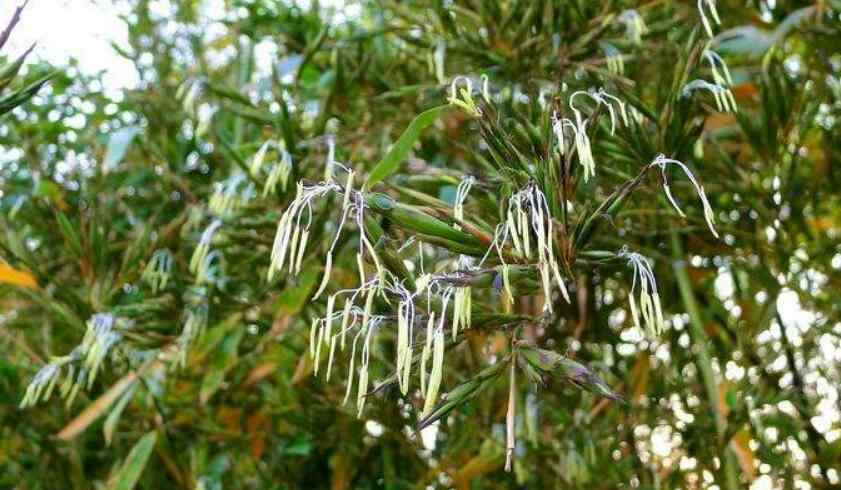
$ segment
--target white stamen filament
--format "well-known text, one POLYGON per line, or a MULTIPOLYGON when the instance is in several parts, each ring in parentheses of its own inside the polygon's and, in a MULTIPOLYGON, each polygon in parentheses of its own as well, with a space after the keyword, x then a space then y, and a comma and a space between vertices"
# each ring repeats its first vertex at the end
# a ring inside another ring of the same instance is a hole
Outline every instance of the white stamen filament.
MULTIPOLYGON (((697 180, 694 175, 686 165, 677 160, 667 158, 660 153, 649 166, 655 166, 660 168, 663 182, 667 183, 667 177, 665 171, 668 164, 673 164, 678 166, 685 174, 692 184, 701 200, 704 212, 704 218, 712 234, 719 239, 719 235, 715 228, 715 217, 702 185, 697 180)), ((685 215, 678 205, 672 195, 668 185, 664 183, 664 191, 672 206, 676 209, 680 216, 684 217, 685 215)))
POLYGON ((648 335, 652 338, 661 334, 665 326, 655 277, 649 261, 641 254, 623 249, 618 255, 627 259, 629 264, 633 267, 632 287, 629 296, 629 304, 635 328, 642 328, 643 323, 648 335), (639 281, 639 306, 635 295, 638 279, 639 281))
POLYGON ((716 0, 697 0, 697 8, 699 12, 703 26, 707 34, 711 38, 715 37, 712 26, 705 13, 704 8, 705 4, 709 11, 716 25, 720 25, 721 21, 716 8, 716 0))

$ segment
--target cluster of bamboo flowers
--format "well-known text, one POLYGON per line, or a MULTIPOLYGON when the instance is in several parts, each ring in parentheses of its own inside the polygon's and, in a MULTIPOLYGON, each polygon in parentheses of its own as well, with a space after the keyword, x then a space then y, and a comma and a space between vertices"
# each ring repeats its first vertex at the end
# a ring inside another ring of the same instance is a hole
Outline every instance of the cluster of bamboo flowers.
MULTIPOLYGON (((310 354, 314 362, 314 374, 318 374, 323 352, 327 352, 326 378, 331 378, 335 355, 350 343, 350 356, 345 404, 349 401, 355 380, 357 410, 361 415, 369 390, 369 362, 372 340, 383 325, 393 323, 393 318, 374 313, 375 301, 379 298, 386 302, 397 301, 397 325, 395 370, 400 391, 408 394, 419 320, 416 302, 425 297, 429 313, 426 319, 426 335, 420 358, 420 387, 425 396, 425 411, 431 410, 436 401, 442 377, 444 353, 444 329, 449 303, 453 300, 452 334, 455 339, 460 328, 469 328, 471 303, 470 286, 452 287, 446 281, 459 275, 458 271, 441 275, 422 275, 416 282, 416 289, 412 291, 390 271, 382 266, 382 260, 365 232, 364 217, 366 206, 363 192, 353 188, 354 172, 334 160, 335 167, 348 172, 344 188, 335 182, 330 172, 327 180, 313 185, 298 184, 296 197, 280 218, 271 255, 268 277, 270 282, 280 270, 285 270, 293 276, 299 274, 301 261, 308 243, 314 201, 335 192, 343 196, 342 210, 337 229, 326 255, 323 277, 314 297, 319 298, 328 287, 334 250, 348 220, 354 222, 359 233, 359 247, 356 255, 359 284, 356 288, 339 290, 327 297, 325 316, 312 320, 310 332, 310 354), (365 257, 374 264, 374 272, 369 277, 366 273, 365 257), (442 306, 437 315, 433 308, 438 300, 442 306)), ((459 190, 459 201, 463 202, 471 184, 469 180, 459 190)), ((463 219, 463 210, 458 206, 455 214, 463 219)))
POLYGON ((81 388, 90 389, 94 382, 105 360, 123 337, 122 331, 132 326, 127 319, 118 318, 109 313, 100 313, 92 316, 88 321, 85 335, 81 343, 67 355, 54 357, 36 373, 29 385, 20 403, 20 407, 24 408, 49 399, 58 385, 61 397, 65 399, 68 407, 72 404, 81 388), (63 381, 58 382, 63 376, 63 381))
POLYGON ((560 266, 555 256, 553 223, 545 195, 533 182, 522 189, 514 193, 509 199, 505 222, 497 227, 494 245, 500 260, 503 264, 503 283, 504 289, 509 298, 513 297, 511 290, 508 267, 505 261, 501 248, 510 241, 516 253, 528 261, 537 256, 537 266, 544 295, 544 311, 552 312, 552 280, 556 283, 566 301, 569 302, 569 295, 560 271, 560 266), (536 243, 532 243, 532 237, 536 237, 536 243))
POLYGON ((620 258, 626 259, 628 264, 633 268, 632 283, 631 289, 628 295, 630 309, 635 327, 641 329, 644 322, 646 331, 651 338, 655 338, 660 335, 665 327, 660 299, 657 289, 656 280, 648 259, 638 253, 624 249, 618 254, 620 258), (639 308, 635 295, 639 282, 639 308), (640 311, 642 315, 643 323, 640 322, 640 311))
POLYGON ((623 102, 615 96, 608 94, 603 88, 596 91, 577 91, 570 95, 568 105, 574 116, 574 121, 567 118, 562 118, 555 112, 552 116, 552 126, 557 142, 557 147, 561 157, 566 156, 571 149, 567 144, 569 138, 564 134, 568 130, 572 133, 574 146, 580 163, 583 168, 583 177, 585 182, 595 175, 596 168, 594 159, 592 154, 591 143, 587 133, 587 127, 590 122, 590 118, 585 118, 581 110, 576 107, 574 103, 576 97, 587 97, 598 106, 602 105, 607 108, 610 119, 610 133, 615 134, 616 124, 620 119, 623 124, 628 125, 628 113, 623 102))
MULTIPOLYGON (((472 288, 461 281, 462 275, 471 269, 472 259, 461 254, 453 260, 455 271, 441 274, 420 274, 413 292, 384 265, 365 231, 364 215, 367 204, 364 191, 353 187, 354 172, 334 160, 332 145, 325 180, 316 184, 298 183, 295 198, 279 219, 267 279, 272 280, 283 269, 297 276, 308 243, 314 202, 334 193, 344 197, 335 235, 327 251, 323 277, 314 298, 324 293, 328 286, 336 244, 348 220, 355 222, 359 235, 357 259, 360 286, 335 292, 327 297, 325 316, 312 320, 310 332, 310 352, 317 376, 324 351, 327 358, 326 378, 332 375, 335 356, 351 344, 345 404, 349 401, 356 381, 356 410, 361 416, 369 390, 369 361, 372 344, 383 327, 396 324, 394 370, 397 384, 404 395, 410 392, 412 368, 418 346, 421 350, 418 360, 420 389, 424 399, 422 417, 428 417, 435 407, 439 394, 443 370, 446 319, 452 302, 451 333, 455 341, 460 329, 470 327, 472 306, 472 288), (378 299, 387 305, 396 302, 396 317, 375 312, 378 299), (337 167, 348 174, 344 186, 335 181, 334 171, 337 167), (374 266, 373 275, 366 275, 366 255, 374 266), (428 313, 424 315, 419 310, 424 304, 428 313)), ((491 244, 479 265, 494 251, 499 258, 504 293, 509 300, 513 299, 506 256, 533 264, 544 298, 544 311, 552 313, 552 292, 556 286, 566 301, 570 299, 556 254, 554 224, 546 197, 536 182, 530 182, 508 197, 504 221, 497 225, 491 244)), ((574 92, 568 99, 574 120, 553 116, 553 129, 561 156, 572 150, 567 143, 571 139, 586 179, 596 174, 586 127, 589 121, 574 104, 576 98, 585 97, 606 109, 610 119, 610 132, 614 132, 619 123, 628 125, 628 113, 622 100, 602 90, 574 92)), ((663 332, 664 320, 655 278, 649 261, 640 254, 624 250, 617 255, 633 267, 633 274, 629 302, 634 324, 654 335, 663 332)), ((647 167, 661 170, 665 194, 680 215, 684 215, 671 193, 666 173, 668 165, 676 165, 687 175, 701 199, 709 228, 715 235, 714 217, 703 189, 685 164, 659 155, 647 167)), ((458 77, 453 81, 449 102, 475 117, 482 117, 482 110, 473 99, 472 84, 468 78, 458 77)), ((453 205, 454 228, 460 231, 464 218, 464 205, 475 178, 467 176, 459 183, 453 205)), ((485 86, 482 95, 486 102, 491 103, 485 86)))

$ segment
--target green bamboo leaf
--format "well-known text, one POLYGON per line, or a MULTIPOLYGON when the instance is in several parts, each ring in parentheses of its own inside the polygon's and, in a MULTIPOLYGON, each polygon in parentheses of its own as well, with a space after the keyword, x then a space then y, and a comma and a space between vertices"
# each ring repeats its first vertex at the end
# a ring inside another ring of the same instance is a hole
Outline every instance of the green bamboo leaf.
POLYGON ((208 81, 204 84, 208 90, 215 95, 232 101, 241 104, 252 107, 253 105, 248 97, 242 94, 233 88, 225 85, 208 81))
POLYGON ((103 426, 103 433, 107 446, 110 446, 117 424, 124 409, 133 397, 137 386, 136 384, 132 384, 128 390, 124 393, 112 409, 107 418, 103 426))
POLYGON ((76 230, 77 230, 64 213, 60 212, 55 213, 59 225, 59 229, 75 255, 80 256, 82 255, 81 239, 76 230))
POLYGON ((376 193, 371 193, 366 196, 366 203, 374 211, 388 217, 395 225, 421 235, 427 235, 433 238, 461 244, 466 248, 480 250, 482 254, 486 250, 474 236, 454 228, 445 222, 424 212, 418 208, 401 204, 386 194, 376 193))
POLYGON ((400 163, 404 160, 424 129, 433 124, 449 105, 441 105, 428 110, 416 116, 387 153, 375 166, 370 173, 366 183, 366 188, 369 188, 381 181, 397 170, 400 163))
POLYGON ((36 47, 34 42, 30 47, 19 56, 15 61, 3 66, 2 70, 0 70, 0 91, 4 90, 14 79, 17 75, 25 59, 32 51, 36 47))
POLYGON ((0 115, 3 115, 26 102, 36 94, 54 75, 51 73, 37 80, 31 84, 1 99, 0 100, 0 115))
POLYGON ((111 481, 111 483, 108 488, 111 490, 130 490, 134 488, 138 481, 147 463, 156 443, 157 434, 156 431, 151 431, 142 437, 132 449, 122 466, 111 481))
POLYGON ((296 279, 297 283, 288 282, 280 293, 276 304, 277 308, 277 314, 286 315, 295 315, 299 313, 307 303, 309 298, 321 277, 323 267, 314 261, 306 262, 302 271, 296 279))
POLYGON ((213 357, 210 361, 211 365, 210 370, 206 375, 203 380, 200 391, 200 402, 204 404, 220 389, 224 380, 226 372, 238 362, 238 347, 242 338, 244 333, 244 329, 237 329, 228 334, 222 341, 216 350, 213 357))
POLYGON ((508 363, 506 362, 499 362, 484 369, 475 376, 467 381, 459 385, 445 395, 442 400, 432 411, 428 416, 419 421, 419 429, 423 429, 450 412, 458 406, 470 400, 493 384, 503 372, 508 363))

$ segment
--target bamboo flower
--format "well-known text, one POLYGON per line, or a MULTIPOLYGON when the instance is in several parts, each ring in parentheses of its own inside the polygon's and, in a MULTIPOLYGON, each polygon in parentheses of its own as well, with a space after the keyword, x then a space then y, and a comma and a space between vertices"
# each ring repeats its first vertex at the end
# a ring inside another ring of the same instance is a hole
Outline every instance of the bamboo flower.
POLYGON ((617 20, 624 25, 625 29, 626 38, 631 42, 638 45, 642 43, 642 36, 648 32, 648 29, 641 15, 635 9, 630 9, 622 12, 617 19, 617 20))
POLYGON ((669 201, 681 217, 685 217, 685 215, 675 200, 671 192, 666 173, 665 173, 667 165, 672 164, 677 165, 689 179, 701 200, 704 212, 704 218, 712 234, 719 239, 719 235, 715 228, 715 218, 714 213, 705 193, 703 187, 697 180, 689 168, 684 164, 677 160, 667 158, 660 153, 649 166, 652 167, 659 167, 661 173, 664 191, 669 201))
POLYGON ((715 25, 720 25, 721 21, 716 8, 716 0, 697 0, 697 8, 700 15, 703 26, 707 34, 711 39, 715 36, 710 22, 705 13, 705 6, 709 13, 712 17, 715 25))
POLYGON ((660 299, 657 289, 656 280, 648 259, 638 253, 624 249, 618 253, 620 257, 627 259, 628 263, 633 269, 632 287, 628 297, 631 312, 635 327, 642 328, 643 323, 649 336, 653 338, 660 335, 664 328, 664 322, 660 299), (634 295, 639 281, 639 308, 634 295), (639 322, 642 315, 643 322, 639 322))
POLYGON ((472 97, 473 86, 471 80, 467 77, 463 76, 457 76, 452 80, 450 95, 447 100, 450 104, 460 107, 474 117, 481 117, 481 112, 472 97), (459 88, 459 82, 464 81, 464 87, 459 88))

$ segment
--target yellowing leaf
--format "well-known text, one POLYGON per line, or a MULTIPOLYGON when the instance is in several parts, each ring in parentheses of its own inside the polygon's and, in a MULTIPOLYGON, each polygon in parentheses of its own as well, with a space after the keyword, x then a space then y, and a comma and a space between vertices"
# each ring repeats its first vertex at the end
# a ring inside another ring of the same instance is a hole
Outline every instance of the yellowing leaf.
POLYGON ((111 387, 95 401, 87 407, 58 433, 56 434, 56 438, 66 441, 71 440, 77 436, 102 415, 111 407, 113 403, 137 382, 138 378, 137 372, 131 371, 111 387))
POLYGON ((38 287, 37 283, 33 276, 26 272, 18 270, 5 263, 0 262, 0 283, 3 283, 15 285, 32 289, 37 289, 38 287))
POLYGON ((755 479, 756 468, 754 462, 754 455, 749 443, 751 438, 748 429, 742 429, 734 435, 729 444, 730 448, 735 454, 739 464, 742 470, 742 474, 746 476, 749 482, 755 479))
POLYGON ((632 370, 631 375, 633 389, 630 402, 635 405, 639 402, 640 399, 647 391, 649 379, 650 367, 650 360, 648 355, 644 353, 639 356, 639 357, 632 370))

